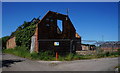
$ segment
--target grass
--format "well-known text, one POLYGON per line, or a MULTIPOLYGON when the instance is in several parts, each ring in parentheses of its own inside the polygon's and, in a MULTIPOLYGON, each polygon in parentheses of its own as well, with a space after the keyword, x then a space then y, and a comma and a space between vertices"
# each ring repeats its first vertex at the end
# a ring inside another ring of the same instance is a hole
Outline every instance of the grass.
POLYGON ((55 58, 52 53, 52 52, 49 51, 37 53, 33 52, 35 53, 31 53, 27 50, 29 49, 25 47, 15 47, 14 49, 12 48, 8 49, 4 49, 3 52, 4 53, 12 54, 18 56, 30 59, 37 60, 48 60, 46 61, 51 60, 55 60, 55 58))
MULTIPOLYGON (((52 61, 56 60, 55 55, 55 53, 50 51, 43 52, 37 53, 31 53, 27 50, 29 49, 25 47, 16 47, 13 49, 5 49, 4 48, 3 53, 7 53, 22 57, 35 60, 39 60, 52 61)), ((58 60, 61 61, 67 61, 76 60, 91 59, 99 58, 110 57, 116 57, 120 56, 120 52, 119 51, 117 52, 112 52, 100 53, 96 55, 80 55, 71 53, 66 55, 67 56, 60 56, 60 54, 58 60)))
POLYGON ((29 50, 28 52, 26 47, 15 47, 14 49, 12 48, 8 49, 4 49, 3 52, 4 53, 12 54, 18 56, 26 58, 30 58, 31 54, 30 55, 29 50))

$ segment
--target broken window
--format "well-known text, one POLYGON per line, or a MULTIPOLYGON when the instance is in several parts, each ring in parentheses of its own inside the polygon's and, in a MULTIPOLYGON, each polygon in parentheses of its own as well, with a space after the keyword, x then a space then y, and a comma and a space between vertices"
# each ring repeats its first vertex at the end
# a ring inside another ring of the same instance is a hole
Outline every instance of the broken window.
POLYGON ((62 20, 57 20, 57 23, 58 27, 62 33, 62 20))

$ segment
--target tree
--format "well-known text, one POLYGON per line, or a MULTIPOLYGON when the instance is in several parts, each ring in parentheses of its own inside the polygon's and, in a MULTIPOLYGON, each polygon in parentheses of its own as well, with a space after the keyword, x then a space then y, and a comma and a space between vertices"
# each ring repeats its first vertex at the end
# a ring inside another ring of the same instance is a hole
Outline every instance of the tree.
POLYGON ((6 37, 2 37, 1 41, 2 39, 2 49, 5 49, 6 48, 6 44, 7 40, 11 37, 9 36, 4 36, 6 37))

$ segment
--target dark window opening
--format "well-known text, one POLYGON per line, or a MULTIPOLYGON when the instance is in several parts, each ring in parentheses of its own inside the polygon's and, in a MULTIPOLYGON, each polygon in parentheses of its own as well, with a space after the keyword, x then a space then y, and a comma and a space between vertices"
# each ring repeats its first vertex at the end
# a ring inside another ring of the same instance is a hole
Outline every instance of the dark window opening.
POLYGON ((49 21, 49 18, 46 18, 47 21, 49 21))
POLYGON ((53 22, 53 19, 49 20, 52 22, 53 22))
POLYGON ((49 25, 51 24, 46 24, 47 27, 51 26, 49 25))

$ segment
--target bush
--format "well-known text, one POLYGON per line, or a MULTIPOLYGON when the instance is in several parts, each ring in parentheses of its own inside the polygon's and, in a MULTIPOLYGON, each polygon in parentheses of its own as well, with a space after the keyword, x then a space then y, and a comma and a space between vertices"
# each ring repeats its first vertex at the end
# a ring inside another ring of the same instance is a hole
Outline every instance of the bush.
POLYGON ((107 57, 111 55, 110 52, 106 52, 105 55, 107 57))
POLYGON ((40 52, 39 55, 41 60, 54 60, 55 58, 54 59, 55 55, 53 51, 46 51, 44 52, 40 52))
POLYGON ((120 47, 118 50, 118 55, 120 55, 120 47))
POLYGON ((38 54, 39 53, 34 53, 36 52, 32 53, 31 54, 31 59, 39 59, 38 54))
POLYGON ((65 61, 64 57, 60 56, 58 58, 59 61, 65 61))
POLYGON ((111 55, 115 57, 118 57, 119 56, 119 52, 112 52, 111 55))
POLYGON ((110 57, 118 57, 119 56, 119 52, 118 51, 116 52, 106 52, 97 54, 97 58, 110 57))
POLYGON ((74 55, 75 54, 71 53, 69 54, 65 57, 65 61, 66 60, 68 61, 73 60, 74 56, 74 55))
POLYGON ((78 60, 81 59, 81 55, 75 54, 74 56, 74 60, 78 60))

